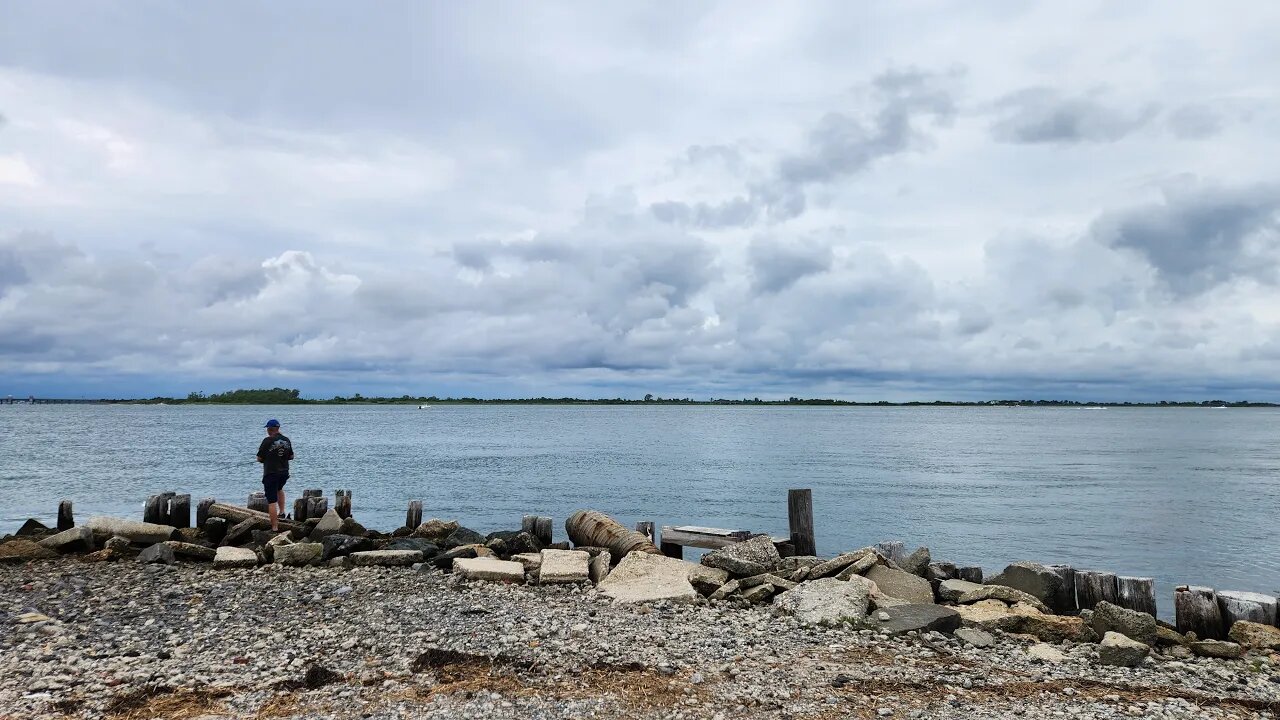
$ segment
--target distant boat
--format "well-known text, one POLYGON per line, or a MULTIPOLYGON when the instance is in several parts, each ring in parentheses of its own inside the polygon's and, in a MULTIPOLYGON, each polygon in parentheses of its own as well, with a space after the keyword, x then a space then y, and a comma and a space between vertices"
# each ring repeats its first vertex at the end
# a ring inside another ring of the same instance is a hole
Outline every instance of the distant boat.
POLYGON ((1108 408, 1104 406, 1086 406, 1078 409, 1087 410, 1105 410, 1108 408))
POLYGON ((419 404, 418 409, 428 409, 432 407, 432 406, 428 404, 426 405, 420 405, 419 404))

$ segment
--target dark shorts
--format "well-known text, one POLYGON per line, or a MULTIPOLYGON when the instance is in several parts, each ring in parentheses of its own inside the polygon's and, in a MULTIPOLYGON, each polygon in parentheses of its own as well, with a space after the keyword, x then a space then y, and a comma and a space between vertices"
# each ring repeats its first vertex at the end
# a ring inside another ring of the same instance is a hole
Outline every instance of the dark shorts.
POLYGON ((269 504, 277 502, 279 493, 284 487, 288 479, 288 475, 283 473, 273 473, 264 475, 262 480, 266 499, 269 504))

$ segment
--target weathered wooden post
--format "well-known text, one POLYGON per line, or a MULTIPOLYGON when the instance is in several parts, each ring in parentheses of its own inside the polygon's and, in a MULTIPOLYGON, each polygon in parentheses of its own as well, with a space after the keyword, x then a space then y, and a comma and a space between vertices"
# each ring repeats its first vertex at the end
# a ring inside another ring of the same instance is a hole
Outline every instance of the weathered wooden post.
POLYGON ((646 536, 653 543, 655 539, 655 527, 653 521, 638 521, 635 526, 635 530, 646 536))
POLYGON ((1153 578, 1120 576, 1117 581, 1118 606, 1156 616, 1157 609, 1153 578))
POLYGON ((411 529, 416 529, 422 522, 422 501, 418 500, 414 500, 409 502, 408 508, 406 516, 405 527, 411 529))
POLYGON ((538 516, 535 526, 536 531, 535 536, 543 546, 548 546, 552 544, 553 540, 553 531, 552 518, 548 516, 538 516))
POLYGON ((1175 590, 1175 622, 1177 630, 1182 633, 1193 632, 1201 639, 1221 639, 1223 635, 1223 626, 1221 614, 1216 594, 1212 588, 1200 586, 1177 586, 1175 590))
POLYGON ((788 489, 788 512, 790 536, 796 555, 801 556, 811 556, 816 555, 816 540, 814 532, 812 493, 811 489, 788 489))
POLYGON ((197 505, 196 514, 196 527, 201 528, 205 528, 209 515, 209 507, 215 503, 217 499, 211 498, 202 498, 197 505))
POLYGON ((267 500, 263 491, 258 491, 250 494, 247 501, 247 509, 263 512, 267 512, 267 500))
POLYGON ((1059 591, 1055 608, 1060 613, 1076 612, 1079 608, 1076 597, 1075 584, 1076 571, 1073 567, 1066 565, 1048 565, 1048 569, 1055 573, 1062 581, 1062 585, 1059 591))
POLYGON ((171 514, 171 501, 176 497, 177 493, 172 491, 168 491, 160 494, 159 517, 159 524, 169 525, 173 525, 171 514))
POLYGON ((308 519, 308 507, 309 497, 300 497, 295 499, 293 507, 293 512, 294 520, 298 522, 302 522, 308 519))
POLYGON ((63 500, 59 503, 57 519, 57 530, 63 531, 74 527, 73 505, 71 500, 63 500))
POLYGON ((170 524, 176 528, 187 528, 191 527, 191 498, 190 494, 176 494, 169 502, 169 510, 170 524))
POLYGON ((335 490, 335 500, 334 507, 339 516, 345 519, 350 518, 352 514, 352 491, 348 489, 335 490))
POLYGON ((153 495, 148 497, 144 505, 143 516, 143 521, 149 523, 160 524, 162 513, 161 511, 162 495, 153 495))
POLYGON ((658 539, 658 544, 661 554, 676 559, 683 559, 683 546, 677 543, 665 541, 660 533, 658 539))
POLYGON ((322 497, 324 493, 323 494, 323 489, 313 488, 303 490, 302 496, 306 498, 315 497, 322 497))
POLYGON ((307 503, 306 516, 309 519, 322 517, 328 510, 328 499, 320 496, 310 496, 306 498, 307 503))
POLYGON ((1217 591, 1217 599, 1222 621, 1222 631, 1227 634, 1235 622, 1244 620, 1275 627, 1277 619, 1277 599, 1273 596, 1258 593, 1235 591, 1217 591))
POLYGON ((1076 572, 1076 580, 1075 587, 1079 608, 1092 610, 1099 602, 1104 601, 1114 604, 1118 604, 1116 575, 1109 572, 1080 570, 1076 572))
POLYGON ((521 531, 536 537, 537 533, 537 524, 538 516, 534 515, 523 515, 521 522, 521 531))

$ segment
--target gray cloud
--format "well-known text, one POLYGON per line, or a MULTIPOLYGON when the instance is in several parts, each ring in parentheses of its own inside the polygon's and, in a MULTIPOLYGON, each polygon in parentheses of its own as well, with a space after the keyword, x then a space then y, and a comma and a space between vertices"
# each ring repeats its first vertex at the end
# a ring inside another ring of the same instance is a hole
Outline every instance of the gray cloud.
POLYGON ((1218 112, 1206 104, 1187 104, 1174 110, 1167 116, 1167 122, 1170 128, 1179 139, 1198 140, 1212 137, 1220 133, 1222 129, 1222 119, 1218 112))
POLYGON ((1096 97, 1087 96, 1069 97, 1052 88, 1037 87, 1026 89, 1007 95, 996 102, 996 109, 1004 116, 992 124, 991 131, 994 138, 1001 142, 1025 144, 1050 143, 1062 144, 1115 142, 1148 124, 1159 112, 1158 104, 1150 103, 1136 110, 1128 111, 1109 106, 1096 97))
POLYGON ((1201 186, 1167 189, 1163 202, 1103 214, 1094 224, 1092 232, 1097 239, 1112 247, 1132 250, 1149 261, 1172 292, 1184 296, 1202 292, 1238 277, 1250 277, 1263 282, 1276 283, 1280 250, 1280 188, 1273 185, 1228 188, 1201 186))
POLYGON ((777 293, 789 287, 806 276, 824 272, 832 267, 833 251, 830 245, 813 242, 782 243, 774 239, 755 238, 750 245, 748 255, 750 263, 754 290, 763 293, 777 293))

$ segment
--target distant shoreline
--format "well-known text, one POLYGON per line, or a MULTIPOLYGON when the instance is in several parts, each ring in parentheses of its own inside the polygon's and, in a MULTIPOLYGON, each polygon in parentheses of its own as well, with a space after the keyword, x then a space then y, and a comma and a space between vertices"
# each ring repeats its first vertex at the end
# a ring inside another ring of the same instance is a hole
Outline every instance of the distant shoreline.
POLYGON ((945 401, 871 402, 822 399, 756 400, 715 399, 711 400, 674 399, 636 400, 624 399, 536 398, 512 399, 446 398, 422 398, 372 398, 306 399, 235 401, 175 398, 91 399, 56 398, 0 399, 0 405, 57 404, 247 406, 256 405, 344 405, 437 406, 466 405, 592 405, 615 406, 723 406, 804 407, 953 407, 1102 409, 1147 408, 1280 408, 1280 403, 1260 402, 1191 401, 1179 402, 1089 402, 1041 400, 1031 401, 945 401))

